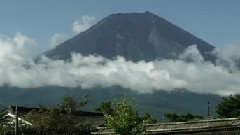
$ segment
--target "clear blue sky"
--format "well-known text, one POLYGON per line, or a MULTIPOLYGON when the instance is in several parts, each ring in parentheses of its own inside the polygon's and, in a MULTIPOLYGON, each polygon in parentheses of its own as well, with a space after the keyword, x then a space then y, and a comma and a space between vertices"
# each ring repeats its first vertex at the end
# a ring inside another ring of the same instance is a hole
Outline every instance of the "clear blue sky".
POLYGON ((0 0, 0 34, 12 37, 17 31, 36 40, 41 49, 45 50, 48 46, 48 42, 53 34, 58 33, 71 33, 73 21, 81 19, 82 15, 94 15, 99 20, 112 13, 141 12, 149 11, 164 18, 173 23, 215 46, 221 46, 227 44, 240 44, 240 19, 239 15, 240 11, 239 4, 240 6, 240 0, 0 0))

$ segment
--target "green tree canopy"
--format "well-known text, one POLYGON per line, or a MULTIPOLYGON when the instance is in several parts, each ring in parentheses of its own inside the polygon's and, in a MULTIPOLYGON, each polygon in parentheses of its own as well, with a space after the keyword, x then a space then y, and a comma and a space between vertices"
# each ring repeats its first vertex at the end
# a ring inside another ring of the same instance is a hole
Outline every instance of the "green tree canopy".
POLYGON ((219 105, 218 103, 217 110, 218 111, 216 111, 219 116, 222 117, 231 118, 236 117, 240 117, 240 95, 238 94, 236 95, 231 95, 228 97, 224 97, 222 102, 219 105))
POLYGON ((113 113, 111 114, 105 114, 105 115, 107 122, 107 126, 113 129, 117 134, 122 135, 137 135, 144 134, 145 130, 146 124, 149 124, 155 122, 153 118, 151 118, 149 114, 146 114, 142 116, 133 110, 133 106, 132 102, 129 102, 127 101, 125 96, 124 96, 121 101, 116 103, 113 107, 113 113))
POLYGON ((87 106, 88 101, 87 99, 88 95, 86 95, 85 94, 84 99, 79 100, 75 100, 75 99, 69 96, 64 96, 63 100, 59 106, 62 110, 65 110, 70 112, 74 112, 78 110, 82 110, 80 109, 85 106, 86 104, 87 106))
MULTIPOLYGON (((90 121, 82 121, 78 123, 75 116, 73 111, 77 111, 78 109, 77 105, 81 105, 82 101, 77 101, 73 99, 73 98, 69 96, 65 96, 63 99, 62 103, 60 105, 48 108, 40 108, 40 110, 34 110, 30 112, 26 115, 26 120, 27 120, 34 125, 25 127, 25 131, 30 131, 35 134, 38 135, 65 135, 69 134, 73 135, 80 134, 84 131, 89 131, 92 124, 90 121)), ((83 100, 84 104, 87 102, 83 100)))
POLYGON ((113 113, 113 109, 112 104, 114 104, 110 101, 105 101, 107 102, 103 102, 98 106, 94 107, 94 111, 98 113, 104 113, 102 114, 112 115, 113 113))
POLYGON ((168 118, 169 122, 185 122, 193 120, 196 120, 203 119, 203 117, 198 115, 194 115, 190 113, 182 114, 180 115, 176 113, 172 113, 168 112, 166 114, 165 112, 165 117, 168 118))

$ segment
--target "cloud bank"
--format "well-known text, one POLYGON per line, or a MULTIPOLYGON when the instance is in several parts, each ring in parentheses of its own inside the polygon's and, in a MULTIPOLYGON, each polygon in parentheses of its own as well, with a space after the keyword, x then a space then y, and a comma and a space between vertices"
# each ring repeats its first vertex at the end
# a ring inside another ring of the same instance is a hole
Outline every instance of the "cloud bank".
POLYGON ((232 45, 217 49, 213 52, 217 57, 217 64, 203 61, 203 58, 197 49, 196 45, 190 46, 179 56, 179 60, 158 60, 150 62, 141 61, 139 62, 126 61, 123 57, 120 56, 113 60, 106 59, 100 56, 83 56, 80 54, 72 54, 71 61, 56 60, 52 60, 44 56, 36 63, 33 60, 38 53, 35 41, 19 33, 18 33, 12 38, 0 37, 0 86, 8 85, 23 88, 33 88, 47 86, 74 87, 90 88, 99 86, 104 87, 108 87, 113 85, 117 85, 144 93, 149 93, 155 90, 173 90, 179 88, 184 88, 197 93, 211 93, 223 95, 238 93, 240 92, 240 72, 238 67, 240 56, 238 52, 240 52, 240 47, 237 45, 232 45), (222 65, 221 61, 225 61, 222 65), (185 62, 189 60, 192 62, 185 62))

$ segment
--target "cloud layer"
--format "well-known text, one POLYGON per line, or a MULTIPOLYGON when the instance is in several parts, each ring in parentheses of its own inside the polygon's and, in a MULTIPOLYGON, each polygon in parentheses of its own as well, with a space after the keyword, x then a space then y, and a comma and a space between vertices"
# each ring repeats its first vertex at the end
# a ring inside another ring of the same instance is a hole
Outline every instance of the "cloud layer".
POLYGON ((107 87, 114 85, 119 85, 125 88, 129 88, 144 93, 148 93, 154 90, 172 90, 178 88, 184 88, 197 93, 213 93, 223 95, 238 93, 240 92, 240 71, 237 67, 240 57, 240 47, 236 45, 231 45, 224 48, 217 48, 214 52, 218 59, 217 65, 209 62, 204 62, 202 57, 197 49, 195 45, 189 47, 179 56, 180 60, 158 60, 150 62, 141 61, 139 62, 126 61, 123 57, 118 57, 114 60, 106 59, 100 56, 87 56, 85 57, 80 54, 72 54, 71 61, 53 60, 43 56, 38 63, 34 62, 33 59, 38 54, 36 44, 33 39, 31 39, 19 33, 18 33, 12 38, 0 37, 0 86, 7 85, 24 88, 32 88, 46 86, 75 87, 91 88, 96 86, 107 87), (187 60, 192 62, 184 62, 187 60))

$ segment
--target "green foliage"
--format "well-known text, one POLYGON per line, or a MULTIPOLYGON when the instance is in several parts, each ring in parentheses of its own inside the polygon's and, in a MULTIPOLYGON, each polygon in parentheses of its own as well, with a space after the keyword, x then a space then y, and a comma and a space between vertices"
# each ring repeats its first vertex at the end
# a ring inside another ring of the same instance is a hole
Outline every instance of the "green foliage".
POLYGON ((143 120, 148 124, 153 124, 157 122, 157 120, 155 118, 151 117, 152 116, 148 113, 145 113, 142 117, 143 120))
POLYGON ((94 107, 94 111, 98 113, 102 113, 108 115, 112 115, 113 113, 112 103, 113 104, 111 101, 106 101, 108 102, 103 102, 98 106, 94 107))
POLYGON ((3 126, 5 123, 5 118, 4 117, 5 115, 1 108, 2 108, 2 105, 0 105, 0 131, 2 131, 3 126))
POLYGON ((58 106, 63 110, 69 111, 71 112, 75 112, 77 110, 81 110, 81 108, 85 106, 85 104, 86 106, 88 102, 87 97, 89 96, 85 95, 83 100, 79 100, 79 101, 72 98, 73 97, 68 96, 64 96, 63 100, 61 104, 58 106))
POLYGON ((0 134, 3 135, 10 135, 14 133, 14 131, 13 124, 9 123, 8 117, 6 117, 6 113, 3 105, 0 104, 0 134))
POLYGON ((13 135, 14 133, 14 129, 13 125, 7 125, 6 127, 6 125, 3 127, 1 127, 0 132, 1 135, 13 135))
POLYGON ((77 123, 76 118, 76 116, 74 116, 74 112, 79 110, 77 106, 82 102, 78 102, 72 98, 68 96, 65 96, 61 104, 59 106, 53 107, 47 109, 43 108, 40 108, 40 110, 34 110, 27 114, 25 119, 34 124, 31 126, 27 126, 26 125, 25 130, 29 132, 33 131, 37 135, 65 135, 70 134, 72 135, 81 134, 81 132, 88 131, 90 130, 92 123, 88 121, 77 123))
POLYGON ((218 103, 217 110, 218 111, 216 111, 219 116, 222 117, 231 118, 236 117, 240 117, 240 95, 231 95, 228 97, 224 97, 222 102, 219 105, 218 103))
POLYGON ((87 125, 82 125, 88 123, 75 123, 74 120, 74 116, 67 112, 64 112, 60 109, 55 107, 51 107, 53 108, 50 108, 45 111, 33 111, 29 113, 26 117, 26 119, 30 121, 31 123, 35 123, 30 127, 33 128, 36 132, 36 134, 43 135, 47 135, 49 134, 54 135, 77 134, 76 130, 77 131, 88 130, 84 128, 88 126, 87 125))
POLYGON ((133 104, 130 102, 126 101, 126 97, 124 96, 120 102, 119 102, 114 106, 113 107, 113 112, 110 116, 110 114, 105 114, 105 117, 107 121, 107 126, 113 129, 117 134, 122 135, 137 135, 144 134, 146 130, 146 128, 145 130, 146 124, 150 124, 152 122, 157 122, 153 120, 148 113, 143 116, 139 115, 138 113, 133 111, 133 104))
POLYGON ((165 117, 168 118, 169 122, 185 122, 193 120, 198 120, 203 119, 203 117, 198 115, 194 115, 190 113, 183 114, 181 115, 176 114, 178 113, 173 113, 167 112, 166 114, 165 112, 165 117))
POLYGON ((77 103, 73 98, 69 96, 65 96, 63 99, 62 103, 59 105, 61 108, 61 109, 69 111, 76 111, 77 107, 77 103))

